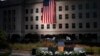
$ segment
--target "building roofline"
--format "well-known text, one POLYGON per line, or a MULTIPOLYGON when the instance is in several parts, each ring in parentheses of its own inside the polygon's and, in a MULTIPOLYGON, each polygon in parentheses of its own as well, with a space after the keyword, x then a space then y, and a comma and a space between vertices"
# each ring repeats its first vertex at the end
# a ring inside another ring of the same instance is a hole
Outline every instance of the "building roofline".
MULTIPOLYGON (((17 2, 14 2, 14 0, 8 0, 10 1, 0 2, 0 8, 10 7, 14 6, 25 5, 23 6, 27 5, 39 3, 42 3, 44 1, 42 0, 21 0, 17 2)), ((100 1, 100 0, 55 0, 58 1, 100 1)))

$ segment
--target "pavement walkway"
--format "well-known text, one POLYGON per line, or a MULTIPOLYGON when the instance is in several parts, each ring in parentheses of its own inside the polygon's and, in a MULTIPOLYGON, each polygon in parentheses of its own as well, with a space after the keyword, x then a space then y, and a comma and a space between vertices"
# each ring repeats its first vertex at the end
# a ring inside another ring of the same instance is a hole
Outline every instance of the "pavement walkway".
MULTIPOLYGON (((33 56, 31 53, 31 51, 25 51, 13 50, 10 56, 33 56)), ((86 55, 89 56, 100 56, 100 55, 86 55)))
POLYGON ((32 56, 31 53, 31 51, 25 51, 13 50, 10 56, 32 56))

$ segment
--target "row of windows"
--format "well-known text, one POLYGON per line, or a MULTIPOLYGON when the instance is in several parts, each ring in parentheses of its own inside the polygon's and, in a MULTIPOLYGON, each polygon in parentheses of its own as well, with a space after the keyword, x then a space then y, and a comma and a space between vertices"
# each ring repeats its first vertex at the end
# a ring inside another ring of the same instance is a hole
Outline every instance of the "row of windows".
POLYGON ((9 25, 3 24, 3 29, 6 30, 15 30, 16 28, 15 24, 11 25, 10 23, 9 25))
MULTIPOLYGON (((97 22, 94 22, 92 23, 93 27, 92 25, 93 28, 97 28, 98 26, 97 22)), ((91 27, 90 23, 86 23, 86 28, 90 28, 91 27)), ((79 28, 83 28, 83 24, 81 23, 79 23, 78 26, 79 28)), ((69 28, 69 24, 67 22, 65 25, 66 30, 67 29, 69 28)), ((72 23, 72 28, 76 28, 77 25, 74 23, 72 23)), ((63 24, 59 24, 58 28, 61 29, 63 28, 63 24)), ((52 24, 52 28, 55 29, 56 29, 57 25, 56 27, 56 24, 52 24)), ((35 28, 38 29, 39 29, 39 25, 37 25, 39 24, 35 25, 35 28)), ((25 25, 25 29, 29 29, 29 26, 28 28, 29 25, 25 25)), ((41 25, 41 29, 44 29, 44 25, 42 23, 41 25)), ((50 29, 50 24, 47 24, 47 29, 50 29)), ((34 29, 33 25, 30 25, 30 30, 31 29, 33 29, 33 27, 34 29)))
MULTIPOLYGON (((71 18, 74 19, 77 17, 80 19, 84 17, 85 15, 85 18, 97 18, 97 12, 91 12, 93 13, 86 12, 83 16, 83 12, 82 14, 81 12, 77 14, 73 13, 70 15, 69 14, 65 14, 65 19, 69 19, 71 15, 71 18)), ((62 19, 63 15, 61 14, 59 14, 59 19, 62 19)))
POLYGON ((16 15, 16 10, 12 9, 14 10, 4 10, 3 13, 3 20, 4 24, 6 22, 15 22, 16 20, 15 13, 16 15))
MULTIPOLYGON (((91 14, 87 12, 85 15, 86 18, 97 18, 97 13, 95 12, 91 13, 91 14)), ((83 14, 82 13, 78 13, 78 18, 80 19, 83 18, 83 14)), ((71 13, 71 18, 74 19, 77 17, 77 15, 73 13, 72 15, 71 13)), ((65 15, 65 19, 69 19, 70 17, 70 15, 69 14, 65 14, 64 17, 65 15)), ((59 16, 59 19, 63 19, 63 15, 62 14, 59 14, 58 18, 59 16)), ((39 20, 39 16, 35 16, 35 20, 38 21, 39 20)), ((30 21, 33 21, 33 16, 30 16, 30 21)), ((29 18, 27 17, 25 17, 25 21, 29 21, 29 18)))
POLYGON ((4 10, 3 13, 3 15, 15 15, 16 14, 16 10, 4 10))
MULTIPOLYGON (((76 10, 77 9, 82 10, 85 6, 85 9, 96 9, 97 8, 97 4, 95 2, 91 4, 87 3, 86 3, 84 7, 83 4, 74 5, 68 6, 70 5, 65 5, 64 9, 66 10, 64 11, 67 11, 71 9, 72 10, 76 10)), ((33 13, 33 9, 25 9, 25 13, 28 14, 29 13, 33 13)), ((57 10, 58 9, 60 11, 64 10, 63 9, 63 6, 58 6, 57 10)), ((35 13, 39 13, 39 8, 35 8, 34 11, 35 9, 35 13)), ((43 12, 43 8, 41 8, 40 12, 43 12)))
MULTIPOLYGON (((69 7, 69 5, 65 5, 65 11, 72 10, 76 10, 76 9, 80 10, 85 9, 96 9, 97 8, 97 4, 95 2, 91 4, 87 3, 83 5, 83 4, 74 5, 70 5, 69 7)), ((60 10, 58 11, 60 11, 64 10, 63 9, 62 5, 61 7, 60 5, 58 9, 60 10)))
MULTIPOLYGON (((90 14, 88 11, 86 14, 85 12, 85 18, 97 18, 97 12, 94 12, 90 14)), ((84 14, 80 12, 80 13, 77 14, 79 15, 73 14, 75 13, 71 14, 71 18, 74 19, 77 17, 80 19, 84 17, 83 15, 84 14)), ((65 14, 65 19, 69 19, 70 17, 70 15, 69 14, 65 14)), ((62 19, 63 15, 61 14, 59 14, 59 19, 62 19)))
POLYGON ((16 21, 16 17, 12 16, 14 17, 10 17, 6 18, 4 15, 3 21, 4 23, 7 22, 15 22, 16 21))
POLYGON ((3 29, 7 31, 11 31, 10 32, 16 29, 15 23, 16 19, 15 14, 16 14, 16 10, 14 9, 10 10, 4 10, 3 13, 3 29))

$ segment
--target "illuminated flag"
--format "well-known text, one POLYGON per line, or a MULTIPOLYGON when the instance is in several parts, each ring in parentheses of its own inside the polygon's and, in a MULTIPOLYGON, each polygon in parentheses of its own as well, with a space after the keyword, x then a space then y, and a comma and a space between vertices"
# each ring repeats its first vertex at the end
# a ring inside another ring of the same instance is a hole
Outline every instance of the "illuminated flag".
POLYGON ((56 23, 56 4, 55 0, 44 0, 43 3, 43 10, 41 19, 42 23, 44 23, 49 24, 56 23))

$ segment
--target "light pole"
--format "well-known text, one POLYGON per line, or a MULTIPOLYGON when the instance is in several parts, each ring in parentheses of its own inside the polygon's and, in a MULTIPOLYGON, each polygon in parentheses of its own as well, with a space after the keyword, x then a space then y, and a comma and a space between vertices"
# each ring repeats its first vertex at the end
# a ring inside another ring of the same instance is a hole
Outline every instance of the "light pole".
POLYGON ((4 4, 6 0, 0 0, 0 6, 4 4))

